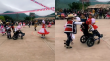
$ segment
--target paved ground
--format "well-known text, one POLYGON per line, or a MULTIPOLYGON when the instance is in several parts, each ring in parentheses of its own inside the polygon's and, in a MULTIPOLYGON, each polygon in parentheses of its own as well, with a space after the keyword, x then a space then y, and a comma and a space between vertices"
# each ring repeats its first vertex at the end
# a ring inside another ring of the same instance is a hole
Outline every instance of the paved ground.
POLYGON ((96 23, 99 27, 98 29, 100 33, 101 33, 105 36, 101 39, 101 43, 99 44, 94 43, 96 44, 92 47, 88 47, 87 44, 82 44, 80 41, 80 37, 83 35, 81 31, 80 30, 80 26, 76 26, 78 27, 78 33, 74 36, 76 37, 74 41, 74 45, 71 46, 74 48, 70 49, 67 49, 65 48, 63 43, 65 42, 62 40, 66 40, 67 38, 66 34, 62 33, 64 32, 64 26, 66 22, 66 20, 56 20, 55 31, 55 61, 110 61, 110 19, 105 19, 107 20, 103 19, 101 19, 96 21, 98 22, 96 23))
MULTIPOLYGON (((25 35, 23 40, 20 39, 16 40, 10 39, 10 40, 5 37, 7 36, 1 36, 1 33, 0 36, 0 61, 54 61, 55 59, 54 46, 55 48, 55 33, 54 29, 55 31, 55 27, 53 24, 52 28, 47 28, 47 30, 51 33, 45 37, 47 38, 45 39, 41 39, 40 36, 42 36, 38 34, 36 30, 35 32, 32 25, 31 28, 29 28, 26 26, 25 28, 21 28, 23 29, 21 30, 27 34, 25 35)), ((40 30, 41 26, 39 26, 38 25, 37 30, 40 30)))

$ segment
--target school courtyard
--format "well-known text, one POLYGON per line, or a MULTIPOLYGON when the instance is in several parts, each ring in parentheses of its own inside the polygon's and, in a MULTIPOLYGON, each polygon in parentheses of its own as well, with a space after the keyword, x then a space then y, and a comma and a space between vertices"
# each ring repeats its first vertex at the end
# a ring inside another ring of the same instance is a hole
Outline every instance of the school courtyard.
POLYGON ((45 36, 47 37, 44 39, 42 39, 40 34, 36 33, 41 29, 42 26, 40 24, 37 28, 37 31, 34 31, 34 26, 31 26, 30 29, 27 25, 26 27, 21 29, 25 34, 24 38, 22 39, 19 38, 18 40, 8 39, 7 39, 6 35, 4 36, 1 35, 3 34, 0 34, 0 61, 55 61, 55 48, 54 50, 55 44, 55 25, 54 25, 50 28, 45 28, 51 33, 45 36))
POLYGON ((71 49, 68 49, 64 47, 64 40, 68 39, 67 38, 67 36, 64 32, 64 26, 66 22, 66 20, 56 20, 55 31, 55 61, 110 61, 110 56, 109 58, 110 54, 110 19, 97 19, 96 21, 96 25, 98 25, 98 30, 102 35, 103 33, 103 38, 101 40, 100 44, 97 44, 97 40, 96 43, 95 42, 94 46, 90 47, 88 47, 86 43, 84 44, 83 45, 80 41, 80 37, 84 34, 80 31, 80 25, 77 26, 77 34, 75 34, 75 40, 73 42, 75 43, 73 44, 71 49))

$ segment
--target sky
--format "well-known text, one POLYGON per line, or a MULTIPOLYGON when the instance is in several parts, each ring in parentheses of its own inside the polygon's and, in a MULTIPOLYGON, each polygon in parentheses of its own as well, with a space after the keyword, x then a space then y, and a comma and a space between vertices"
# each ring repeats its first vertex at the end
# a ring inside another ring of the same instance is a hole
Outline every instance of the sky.
POLYGON ((98 1, 105 2, 110 1, 110 0, 96 0, 98 1))
MULTIPOLYGON (((13 12, 25 11, 32 10, 46 8, 44 7, 43 7, 37 4, 30 0, 0 0, 0 13, 2 13, 8 11, 15 11, 13 12)), ((55 0, 34 0, 48 7, 55 7, 55 0)), ((50 10, 46 10, 48 11, 43 11, 33 12, 40 16, 44 16, 48 15, 52 13, 54 13, 54 11, 50 10)), ((24 13, 28 15, 30 14, 28 13, 24 13)))

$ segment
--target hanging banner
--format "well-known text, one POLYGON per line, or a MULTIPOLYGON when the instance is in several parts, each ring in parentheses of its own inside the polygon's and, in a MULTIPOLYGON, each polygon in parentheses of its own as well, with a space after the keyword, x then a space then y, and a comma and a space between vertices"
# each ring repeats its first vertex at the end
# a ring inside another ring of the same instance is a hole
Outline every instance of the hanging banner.
POLYGON ((40 11, 53 10, 56 8, 54 7, 49 7, 51 8, 46 8, 33 10, 25 11, 18 12, 8 13, 0 13, 0 15, 11 14, 15 14, 22 13, 35 12, 40 11))
MULTIPOLYGON (((34 0, 30 0, 44 7, 48 8, 50 8, 34 0)), ((56 11, 54 10, 52 9, 52 11, 56 11)))

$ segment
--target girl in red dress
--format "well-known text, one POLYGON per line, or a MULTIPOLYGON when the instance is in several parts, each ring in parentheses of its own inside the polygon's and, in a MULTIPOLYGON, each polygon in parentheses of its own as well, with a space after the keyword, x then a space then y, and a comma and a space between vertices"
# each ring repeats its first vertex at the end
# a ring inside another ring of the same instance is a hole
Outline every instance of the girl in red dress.
POLYGON ((44 19, 42 22, 42 28, 40 29, 38 33, 42 35, 41 38, 45 38, 45 35, 50 33, 46 30, 46 26, 45 21, 44 19))
POLYGON ((25 22, 23 22, 23 27, 25 27, 25 22))
POLYGON ((48 27, 49 28, 52 26, 50 21, 48 27))
POLYGON ((1 32, 3 37, 5 34, 5 29, 2 23, 1 26, 1 32))
POLYGON ((99 33, 97 29, 98 27, 99 26, 95 25, 95 20, 92 15, 93 14, 89 14, 89 17, 87 21, 86 20, 86 24, 90 25, 92 27, 91 31, 92 29, 93 34, 95 34, 99 37, 102 37, 102 34, 99 33))

